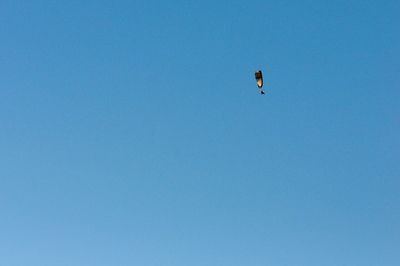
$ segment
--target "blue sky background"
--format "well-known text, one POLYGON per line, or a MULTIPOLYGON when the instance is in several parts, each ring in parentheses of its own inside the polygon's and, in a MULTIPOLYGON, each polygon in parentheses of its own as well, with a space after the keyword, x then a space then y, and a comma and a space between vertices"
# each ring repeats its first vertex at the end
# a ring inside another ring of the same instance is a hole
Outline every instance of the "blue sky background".
POLYGON ((10 266, 171 265, 177 266, 198 265, 275 265, 333 266, 342 265, 400 265, 400 120, 400 34, 400 1, 210 1, 72 1, 35 1, 1 0, 0 8, 0 265, 10 266), (267 95, 260 96, 253 77, 256 69, 264 70, 267 95))

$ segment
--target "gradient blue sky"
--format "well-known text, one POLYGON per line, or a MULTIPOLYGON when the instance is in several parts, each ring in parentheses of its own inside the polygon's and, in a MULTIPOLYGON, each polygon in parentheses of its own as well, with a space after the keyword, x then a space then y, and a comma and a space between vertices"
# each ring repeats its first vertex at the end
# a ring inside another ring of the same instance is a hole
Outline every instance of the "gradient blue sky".
POLYGON ((189 266, 290 265, 311 266, 400 265, 400 106, 400 1, 210 1, 72 1, 35 1, 1 0, 0 8, 0 266, 89 266, 93 265, 189 266), (256 69, 263 69, 268 95, 260 96, 253 77, 256 69))

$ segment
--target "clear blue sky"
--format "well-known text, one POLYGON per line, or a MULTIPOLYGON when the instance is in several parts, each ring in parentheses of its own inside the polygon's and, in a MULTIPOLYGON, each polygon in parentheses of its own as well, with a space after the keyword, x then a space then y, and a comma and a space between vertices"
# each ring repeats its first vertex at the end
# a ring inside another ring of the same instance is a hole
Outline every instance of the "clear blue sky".
POLYGON ((190 266, 288 265, 311 266, 400 265, 400 34, 400 1, 210 1, 143 1, 32 1, 2 0, 0 7, 0 266, 89 266, 93 265, 190 266), (264 70, 267 94, 261 97, 253 77, 256 69, 264 70))

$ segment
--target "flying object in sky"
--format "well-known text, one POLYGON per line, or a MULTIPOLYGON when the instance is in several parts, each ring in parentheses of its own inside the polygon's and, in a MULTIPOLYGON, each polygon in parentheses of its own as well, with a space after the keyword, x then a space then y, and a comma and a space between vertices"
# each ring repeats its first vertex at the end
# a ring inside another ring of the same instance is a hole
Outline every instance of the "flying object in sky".
POLYGON ((265 93, 263 89, 262 90, 263 84, 263 77, 262 72, 263 71, 259 70, 255 72, 255 77, 257 84, 257 85, 260 90, 261 95, 264 95, 265 93))

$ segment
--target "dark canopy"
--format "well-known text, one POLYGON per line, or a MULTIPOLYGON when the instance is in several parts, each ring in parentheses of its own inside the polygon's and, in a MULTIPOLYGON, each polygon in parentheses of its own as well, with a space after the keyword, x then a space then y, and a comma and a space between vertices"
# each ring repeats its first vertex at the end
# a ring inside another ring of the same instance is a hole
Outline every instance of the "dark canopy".
POLYGON ((261 88, 263 87, 263 79, 262 72, 263 71, 259 70, 255 72, 255 77, 257 84, 258 87, 261 88))

